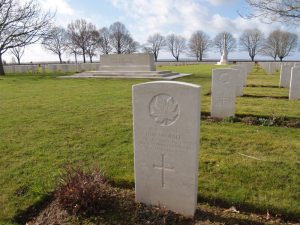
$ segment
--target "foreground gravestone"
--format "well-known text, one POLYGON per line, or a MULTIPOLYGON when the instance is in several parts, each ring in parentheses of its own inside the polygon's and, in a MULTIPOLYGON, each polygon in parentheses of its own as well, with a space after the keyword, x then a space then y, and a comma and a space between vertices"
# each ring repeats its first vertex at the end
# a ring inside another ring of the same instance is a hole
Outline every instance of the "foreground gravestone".
POLYGON ((236 89, 235 89, 237 81, 236 77, 239 72, 238 70, 227 68, 223 69, 213 69, 212 82, 211 107, 211 116, 217 118, 223 118, 233 116, 235 115, 236 89))
POLYGON ((290 82, 290 86, 289 99, 291 100, 295 100, 300 99, 300 67, 296 67, 292 68, 291 78, 290 82))
POLYGON ((183 82, 161 81, 133 85, 134 148, 135 156, 134 160, 135 164, 135 181, 136 201, 152 205, 160 205, 183 215, 192 217, 195 211, 197 202, 198 180, 198 159, 200 132, 200 93, 201 87, 183 82))
POLYGON ((281 66, 280 77, 280 82, 279 87, 282 87, 289 88, 290 85, 291 73, 292 66, 288 64, 287 65, 283 65, 281 66))

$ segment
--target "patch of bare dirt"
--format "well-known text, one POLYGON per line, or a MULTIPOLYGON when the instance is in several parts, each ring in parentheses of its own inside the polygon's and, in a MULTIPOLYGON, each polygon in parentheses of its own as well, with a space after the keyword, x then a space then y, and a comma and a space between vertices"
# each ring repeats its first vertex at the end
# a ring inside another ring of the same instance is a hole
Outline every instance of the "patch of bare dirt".
POLYGON ((287 222, 280 218, 266 213, 265 215, 252 213, 243 212, 233 206, 230 208, 225 208, 213 206, 203 203, 199 203, 194 218, 187 218, 167 210, 161 207, 147 206, 143 204, 136 203, 134 200, 134 190, 126 189, 114 188, 117 195, 117 200, 115 205, 110 208, 101 211, 92 217, 81 217, 70 215, 67 211, 63 209, 56 199, 53 199, 37 216, 28 219, 27 225, 56 225, 91 224, 120 224, 125 225, 129 224, 152 225, 170 225, 174 224, 183 225, 210 225, 214 224, 219 225, 224 224, 232 225, 236 224, 249 225, 261 225, 265 224, 272 225, 278 224, 295 225, 300 225, 300 222, 298 223, 287 222))

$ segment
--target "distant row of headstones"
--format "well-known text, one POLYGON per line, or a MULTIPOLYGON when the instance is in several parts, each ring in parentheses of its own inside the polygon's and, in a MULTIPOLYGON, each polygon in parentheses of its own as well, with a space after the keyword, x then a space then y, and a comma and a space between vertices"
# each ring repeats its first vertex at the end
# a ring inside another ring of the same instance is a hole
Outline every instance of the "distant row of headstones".
POLYGON ((34 74, 52 72, 75 72, 94 71, 99 69, 100 65, 100 63, 85 63, 81 64, 51 64, 31 65, 5 65, 4 68, 5 73, 30 73, 34 74))
POLYGON ((300 99, 300 63, 286 63, 274 62, 272 63, 260 63, 260 64, 265 71, 270 75, 271 75, 275 74, 276 70, 280 70, 280 76, 279 87, 288 88, 289 88, 289 99, 291 100, 296 99, 300 99))
POLYGON ((298 64, 283 64, 281 65, 280 76, 280 80, 279 87, 289 88, 289 99, 292 100, 296 99, 300 99, 300 65, 298 64))

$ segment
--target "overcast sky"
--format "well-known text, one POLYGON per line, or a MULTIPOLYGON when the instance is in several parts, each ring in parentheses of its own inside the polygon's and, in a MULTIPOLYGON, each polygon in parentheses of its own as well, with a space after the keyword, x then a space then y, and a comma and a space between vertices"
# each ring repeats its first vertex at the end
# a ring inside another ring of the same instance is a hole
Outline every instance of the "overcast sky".
MULTIPOLYGON (((246 6, 243 0, 83 0, 38 0, 45 10, 49 10, 56 11, 56 24, 65 27, 74 20, 83 18, 94 24, 99 28, 106 27, 117 21, 124 23, 134 39, 142 44, 145 43, 148 36, 154 33, 159 32, 164 35, 172 33, 180 34, 188 39, 195 30, 201 30, 207 33, 212 38, 218 33, 224 31, 231 32, 237 39, 245 29, 252 28, 257 28, 263 31, 266 36, 273 30, 278 28, 295 32, 295 27, 286 27, 285 25, 277 23, 269 24, 262 23, 259 19, 251 20, 246 20, 240 17, 238 12, 243 13, 247 12, 246 6)), ((57 61, 58 57, 43 49, 37 43, 35 45, 27 48, 22 60, 27 62, 34 61, 57 61)), ((249 59, 247 53, 237 49, 237 51, 229 54, 229 59, 249 59)), ((219 52, 211 50, 205 58, 219 58, 219 52)), ((167 51, 161 53, 159 58, 173 58, 167 51)), ((298 52, 286 59, 300 59, 300 54, 298 52)), ((12 56, 6 53, 5 60, 10 63, 12 56)), ((64 55, 63 60, 73 59, 73 57, 64 55)), ((266 58, 259 55, 257 58, 266 58)))

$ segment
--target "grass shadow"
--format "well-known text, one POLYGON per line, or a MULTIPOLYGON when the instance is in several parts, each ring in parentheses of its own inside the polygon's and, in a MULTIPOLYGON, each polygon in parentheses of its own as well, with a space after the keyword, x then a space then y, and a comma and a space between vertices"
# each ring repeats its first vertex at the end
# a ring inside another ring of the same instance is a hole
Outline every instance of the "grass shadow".
POLYGON ((54 199, 54 197, 53 193, 50 193, 50 194, 43 196, 43 198, 36 203, 37 204, 32 205, 25 210, 21 211, 18 212, 13 219, 13 221, 19 224, 26 224, 26 222, 32 218, 36 217, 40 212, 49 206, 54 199))
POLYGON ((246 85, 246 87, 261 88, 281 88, 277 85, 259 85, 253 84, 250 84, 246 85))
POLYGON ((261 98, 276 99, 287 99, 290 97, 286 96, 274 96, 260 95, 256 95, 244 94, 244 95, 240 97, 244 98, 242 97, 247 98, 261 98))
POLYGON ((211 198, 203 196, 199 194, 198 195, 198 203, 206 203, 212 206, 216 206, 224 208, 229 208, 233 206, 233 205, 243 212, 254 213, 261 214, 265 214, 268 212, 272 214, 273 215, 277 215, 282 219, 286 221, 295 222, 300 222, 300 217, 298 213, 290 212, 280 209, 276 208, 272 206, 268 207, 268 206, 255 205, 247 203, 231 203, 233 202, 225 199, 217 198, 211 198))

